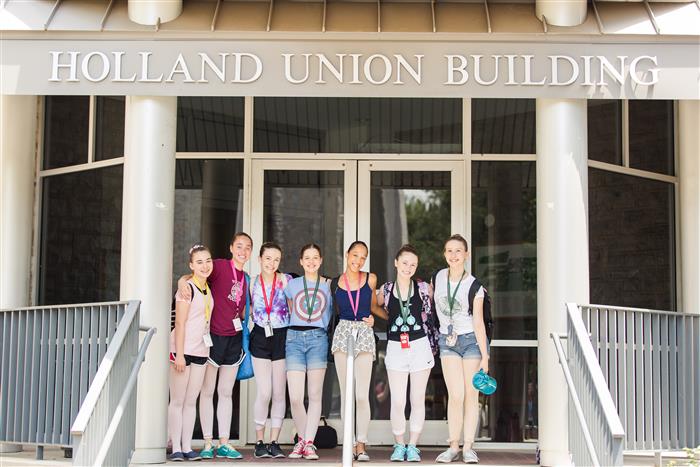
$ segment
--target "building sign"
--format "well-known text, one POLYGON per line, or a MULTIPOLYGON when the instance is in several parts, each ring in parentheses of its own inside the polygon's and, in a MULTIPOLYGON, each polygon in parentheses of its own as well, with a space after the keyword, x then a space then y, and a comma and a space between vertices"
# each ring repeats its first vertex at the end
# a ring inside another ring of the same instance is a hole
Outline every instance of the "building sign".
POLYGON ((356 42, 268 41, 217 42, 207 41, 52 41, 11 40, 3 43, 2 66, 2 92, 11 94, 191 95, 362 96, 461 97, 549 97, 695 99, 700 98, 698 83, 700 72, 698 44, 597 44, 512 43, 361 41, 356 42))

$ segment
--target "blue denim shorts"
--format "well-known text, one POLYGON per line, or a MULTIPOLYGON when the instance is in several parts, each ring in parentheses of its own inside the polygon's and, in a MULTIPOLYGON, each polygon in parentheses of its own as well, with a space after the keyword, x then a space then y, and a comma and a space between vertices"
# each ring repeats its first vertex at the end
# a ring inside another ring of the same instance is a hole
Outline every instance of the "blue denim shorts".
MULTIPOLYGON (((482 358, 480 350, 478 346, 475 333, 470 333, 459 335, 457 341, 454 346, 448 346, 446 342, 447 334, 440 334, 438 342, 440 353, 440 357, 453 356, 457 356, 463 359, 480 359, 482 358)), ((487 352, 488 350, 488 343, 487 345, 487 352)))
POLYGON ((328 349, 328 339, 326 330, 322 328, 313 329, 301 331, 289 328, 287 332, 286 341, 286 371, 304 371, 314 369, 323 369, 327 368, 328 349))

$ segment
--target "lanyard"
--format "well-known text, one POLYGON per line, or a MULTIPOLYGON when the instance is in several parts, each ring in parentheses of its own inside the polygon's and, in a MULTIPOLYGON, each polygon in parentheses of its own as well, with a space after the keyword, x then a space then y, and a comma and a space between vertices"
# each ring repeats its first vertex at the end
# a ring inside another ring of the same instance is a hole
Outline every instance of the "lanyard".
POLYGON ((313 292, 313 296, 311 300, 311 304, 309 306, 309 294, 306 279, 303 275, 303 282, 305 294, 305 305, 307 310, 308 316, 308 320, 310 323, 314 309, 318 290, 320 282, 320 278, 318 278, 313 292))
POLYGON ((192 279, 198 290, 204 295, 205 311, 205 317, 207 328, 210 320, 211 311, 210 308, 211 294, 210 289, 206 281, 204 290, 199 284, 195 276, 193 274, 192 279))
POLYGON ((465 274, 464 270, 457 285, 453 294, 451 294, 451 288, 450 284, 449 269, 447 271, 447 297, 449 308, 450 316, 451 318, 453 314, 453 310, 457 293, 458 290, 461 284, 465 274))
POLYGON ((235 267, 233 259, 229 261, 232 272, 234 280, 235 294, 234 300, 235 300, 237 307, 240 303, 240 300, 242 295, 243 287, 242 281, 245 277, 243 272, 241 272, 243 277, 240 279, 238 279, 237 269, 235 267))
POLYGON ((399 301, 402 318, 405 324, 410 314, 410 301, 412 293, 413 285, 413 281, 410 281, 409 288, 408 297, 405 302, 403 300, 401 296, 400 287, 397 282, 395 283, 399 301))
POLYGON ((263 295, 265 307, 268 317, 268 322, 270 322, 270 316, 272 308, 274 298, 275 294, 276 282, 276 272, 273 278, 271 289, 270 299, 268 302, 268 299, 262 274, 260 276, 260 280, 262 288, 263 295))
POLYGON ((358 283, 358 289, 356 293, 355 301, 353 301, 349 283, 348 281, 347 274, 343 275, 344 279, 344 283, 346 287, 346 290, 350 304, 354 313, 355 318, 357 318, 358 308, 359 308, 360 292, 361 288, 359 282, 361 282, 361 273, 359 274, 360 280, 358 283))

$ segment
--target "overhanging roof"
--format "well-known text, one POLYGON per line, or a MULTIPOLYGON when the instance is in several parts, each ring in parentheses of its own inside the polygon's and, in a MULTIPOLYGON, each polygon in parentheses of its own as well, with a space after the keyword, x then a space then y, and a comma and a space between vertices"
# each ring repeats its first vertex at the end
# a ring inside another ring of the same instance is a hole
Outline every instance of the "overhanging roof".
POLYGON ((153 27, 140 25, 129 20, 126 0, 5 0, 0 8, 0 30, 8 31, 148 33, 171 35, 206 33, 215 37, 220 34, 257 32, 286 33, 356 33, 360 35, 382 33, 459 33, 493 35, 506 34, 585 35, 700 36, 700 1, 589 1, 587 20, 583 24, 573 27, 560 27, 544 24, 535 16, 535 1, 467 0, 358 0, 325 0, 303 1, 279 0, 241 1, 217 0, 185 0, 183 12, 176 20, 153 27))

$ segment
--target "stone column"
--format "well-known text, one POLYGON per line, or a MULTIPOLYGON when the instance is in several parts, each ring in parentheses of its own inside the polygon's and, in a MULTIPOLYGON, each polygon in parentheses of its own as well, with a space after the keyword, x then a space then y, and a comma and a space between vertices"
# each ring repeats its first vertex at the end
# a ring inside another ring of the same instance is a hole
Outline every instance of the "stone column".
POLYGON ((678 122, 679 136, 679 169, 680 223, 681 279, 682 307, 679 311, 690 313, 700 313, 700 252, 700 137, 697 132, 700 127, 700 100, 684 100, 679 102, 678 122))
POLYGON ((567 417, 568 391, 550 335, 551 332, 566 333, 565 302, 587 303, 589 299, 589 273, 587 205, 588 192, 587 171, 587 105, 585 100, 569 99, 537 99, 536 109, 537 167, 537 264, 538 286, 538 369, 539 443, 542 466, 570 465, 568 446, 567 417))
MULTIPOLYGON (((30 293, 34 203, 37 118, 37 96, 0 95, 0 272, 0 309, 30 306, 30 293)), ((22 449, 21 445, 0 443, 0 452, 16 452, 22 449)))
POLYGON ((150 344, 138 381, 136 433, 136 450, 132 459, 132 463, 164 463, 167 438, 168 371, 167 353, 170 324, 174 199, 177 97, 141 97, 131 96, 126 99, 124 182, 120 296, 121 300, 136 299, 141 300, 140 321, 142 325, 157 328, 157 332, 150 344))

